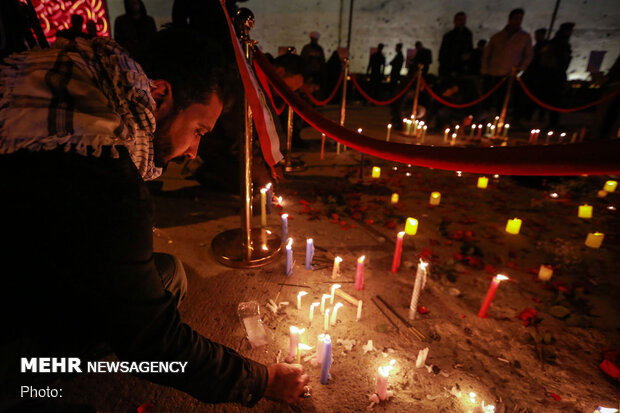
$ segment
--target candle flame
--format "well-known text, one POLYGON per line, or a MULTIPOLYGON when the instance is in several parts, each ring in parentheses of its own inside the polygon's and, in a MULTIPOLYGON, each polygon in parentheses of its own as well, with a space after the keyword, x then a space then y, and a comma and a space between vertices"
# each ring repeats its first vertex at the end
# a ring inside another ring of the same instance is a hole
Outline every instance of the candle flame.
POLYGON ((501 176, 498 174, 497 174, 493 175, 494 180, 495 179, 497 179, 501 176))
POLYGON ((268 250, 268 246, 266 244, 262 244, 261 250, 262 249, 263 251, 267 251, 268 250))
POLYGON ((410 171, 409 173, 408 171, 406 174, 407 177, 410 177, 411 175, 410 171))
POLYGON ((361 134, 362 132, 362 128, 358 128, 357 132, 361 134))
POLYGON ((307 244, 311 244, 313 243, 313 239, 312 238, 308 238, 307 240, 307 244))
POLYGON ((495 278, 498 281, 502 281, 507 280, 510 278, 505 275, 501 274, 497 274, 495 278))
POLYGON ((299 328, 295 326, 291 326, 290 328, 290 332, 294 334, 296 333, 301 334, 305 331, 305 328, 299 329, 299 328))
POLYGON ((358 259, 358 263, 363 263, 365 259, 365 258, 364 254, 362 257, 361 255, 358 259))
POLYGON ((282 214, 282 219, 286 219, 288 218, 288 214, 287 213, 283 213, 285 214, 282 214))
POLYGON ((427 130, 427 125, 424 125, 423 128, 425 130, 427 130))
POLYGON ((334 308, 334 312, 336 312, 338 308, 342 307, 344 305, 340 302, 339 302, 335 304, 334 308))
POLYGON ((344 260, 340 257, 338 256, 334 259, 336 260, 334 261, 339 263, 343 261, 344 260))
POLYGON ((483 126, 483 124, 479 124, 478 127, 480 130, 483 126))
POLYGON ((298 296, 298 298, 302 297, 308 294, 308 292, 304 291, 300 291, 297 296, 298 296))
POLYGON ((430 195, 434 198, 438 198, 440 195, 440 193, 436 192, 434 192, 430 195))
POLYGON ((405 234, 405 231, 400 231, 399 233, 398 231, 397 237, 399 238, 403 238, 405 234))
POLYGON ((390 370, 391 370, 396 362, 395 360, 391 360, 389 364, 389 365, 379 367, 378 370, 379 374, 380 374, 384 377, 388 377, 389 375, 390 370))
POLYGON ((282 204, 283 198, 284 197, 280 196, 278 198, 278 203, 282 204))
POLYGON ((561 133, 560 135, 561 137, 565 137, 566 135, 566 133, 561 133))
POLYGON ((469 394, 469 398, 471 402, 471 403, 475 403, 476 401, 476 393, 474 392, 470 392, 469 394))
POLYGON ((551 193, 550 196, 550 197, 556 199, 554 198, 558 198, 559 195, 558 194, 554 192, 555 193, 551 193))
POLYGON ((268 183, 265 187, 265 188, 270 189, 272 187, 272 183, 268 183))
POLYGON ((298 343, 298 346, 299 350, 308 350, 312 349, 312 347, 306 344, 302 343, 298 343))
POLYGON ((460 129, 460 125, 456 125, 455 127, 455 131, 456 130, 460 129))
POLYGON ((505 124, 504 128, 505 127, 506 128, 510 128, 510 124, 505 124))
POLYGON ((269 189, 265 187, 260 189, 261 194, 266 194, 266 193, 268 190, 269 189))
POLYGON ((265 230, 265 231, 267 234, 271 234, 273 233, 269 230, 265 230))
POLYGON ((419 264, 422 269, 426 269, 428 265, 428 263, 424 261, 421 258, 419 264))
POLYGON ((450 128, 446 128, 444 132, 447 133, 451 132, 450 131, 450 128))
POLYGON ((291 249, 292 248, 293 240, 292 238, 288 238, 288 242, 286 247, 287 249, 291 249))
POLYGON ((457 136, 457 134, 455 133, 454 134, 453 132, 452 137, 454 140, 457 136))
POLYGON ((599 406, 598 408, 597 406, 596 412, 609 413, 617 413, 618 411, 618 409, 612 408, 603 407, 599 406))
POLYGON ((392 128, 392 124, 390 122, 387 126, 388 128, 392 128))
POLYGON ((547 134, 548 136, 552 136, 553 135, 553 131, 549 131, 547 134))
POLYGON ((495 406, 493 405, 485 405, 484 401, 482 401, 482 407, 485 413, 493 413, 495 410, 495 406))
POLYGON ((462 171, 456 171, 457 175, 457 176, 461 177, 462 175, 462 171))

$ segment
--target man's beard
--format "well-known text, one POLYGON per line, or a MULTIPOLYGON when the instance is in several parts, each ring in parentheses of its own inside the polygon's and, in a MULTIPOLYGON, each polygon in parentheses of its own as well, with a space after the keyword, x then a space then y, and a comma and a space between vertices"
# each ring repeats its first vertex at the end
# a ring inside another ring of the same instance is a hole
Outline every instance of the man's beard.
POLYGON ((157 127, 154 136, 153 144, 154 148, 154 162, 156 167, 165 168, 170 161, 180 163, 184 161, 186 157, 182 156, 171 158, 172 154, 174 153, 174 149, 172 145, 172 140, 170 136, 170 130, 174 120, 178 114, 178 109, 175 108, 172 114, 163 119, 157 123, 157 127))

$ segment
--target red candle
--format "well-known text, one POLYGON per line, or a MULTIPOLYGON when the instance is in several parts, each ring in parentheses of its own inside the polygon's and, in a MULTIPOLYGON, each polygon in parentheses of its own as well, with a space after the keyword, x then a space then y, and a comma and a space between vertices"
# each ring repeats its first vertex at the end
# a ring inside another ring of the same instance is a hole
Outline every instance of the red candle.
POLYGON ((324 154, 325 140, 326 136, 325 133, 322 133, 321 144, 320 159, 323 160, 324 158, 324 154))
POLYGON ((362 290, 364 286, 364 264, 365 256, 362 256, 358 258, 357 263, 357 267, 355 281, 355 289, 358 290, 362 290))
POLYGON ((402 248, 403 240, 405 233, 406 232, 402 231, 397 234, 396 244, 391 271, 394 273, 396 273, 399 267, 401 262, 402 248))
POLYGON ((479 137, 480 138, 482 133, 482 129, 483 125, 481 124, 479 124, 478 127, 477 137, 479 137))
POLYGON ((487 318, 487 311, 494 297, 498 287, 501 281, 510 279, 506 275, 499 274, 494 277, 489 289, 487 292, 481 307, 478 314, 478 317, 483 318, 487 318))
POLYGON ((529 142, 532 143, 533 143, 534 139, 535 129, 533 129, 530 131, 529 142))

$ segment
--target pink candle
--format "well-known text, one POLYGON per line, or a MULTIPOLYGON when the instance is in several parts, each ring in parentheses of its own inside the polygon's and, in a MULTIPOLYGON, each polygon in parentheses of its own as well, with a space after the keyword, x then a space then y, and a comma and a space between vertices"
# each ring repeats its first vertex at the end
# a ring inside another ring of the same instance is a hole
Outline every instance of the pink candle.
POLYGON ((396 273, 401 263, 402 249, 403 240, 405 233, 406 232, 402 231, 397 234, 397 236, 395 249, 392 266, 391 272, 396 273))
POLYGON ((482 129, 483 125, 481 124, 479 124, 478 127, 477 137, 481 137, 482 131, 482 129))
POLYGON ((365 256, 362 256, 358 258, 357 263, 357 267, 355 281, 355 289, 358 290, 362 290, 364 286, 364 264, 365 256))
POLYGON ((291 326, 290 329, 290 340, 289 353, 289 357, 293 358, 296 357, 298 349, 298 345, 301 341, 301 334, 306 330, 304 329, 299 329, 295 326, 291 326))
POLYGON ((389 373, 395 363, 395 360, 391 360, 389 365, 385 366, 379 367, 376 377, 376 393, 380 400, 384 400, 388 399, 391 395, 387 389, 389 373))
POLYGON ((498 287, 501 281, 510 279, 506 275, 499 274, 494 277, 489 289, 488 290, 484 299, 481 307, 478 314, 478 317, 483 318, 487 318, 487 311, 494 297, 498 287))

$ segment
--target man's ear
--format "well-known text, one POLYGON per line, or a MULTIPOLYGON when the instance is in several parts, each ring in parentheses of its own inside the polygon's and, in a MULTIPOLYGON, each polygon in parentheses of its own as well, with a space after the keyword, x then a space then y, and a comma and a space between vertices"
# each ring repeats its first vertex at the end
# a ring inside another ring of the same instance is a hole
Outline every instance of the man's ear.
POLYGON ((156 119, 161 119, 166 117, 173 112, 174 104, 171 86, 168 81, 161 79, 152 80, 151 90, 151 94, 156 104, 155 115, 156 119))

